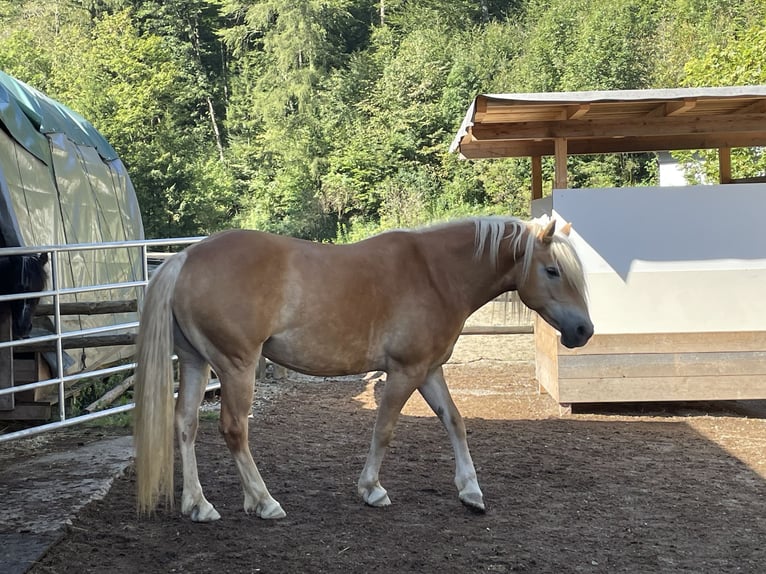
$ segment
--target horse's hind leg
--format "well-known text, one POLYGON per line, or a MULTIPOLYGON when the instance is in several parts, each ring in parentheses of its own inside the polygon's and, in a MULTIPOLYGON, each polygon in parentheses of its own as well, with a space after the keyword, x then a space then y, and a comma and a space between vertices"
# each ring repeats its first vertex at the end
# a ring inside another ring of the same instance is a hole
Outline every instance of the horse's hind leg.
POLYGON ((479 486, 473 462, 468 447, 464 422, 450 394, 443 375, 443 371, 440 367, 428 375, 424 384, 420 386, 418 390, 429 405, 442 422, 446 429, 453 447, 456 463, 455 483, 459 492, 459 498, 467 506, 482 513, 485 509, 482 493, 479 486))
POLYGON ((251 411, 257 361, 250 366, 233 373, 219 373, 221 380, 221 410, 220 429, 233 456, 240 476, 244 493, 244 512, 254 511, 258 517, 270 519, 284 517, 285 513, 278 502, 270 495, 253 459, 248 443, 248 417, 251 411))
POLYGON ((182 514, 189 515, 194 522, 209 522, 219 519, 220 515, 204 496, 198 475, 195 447, 195 443, 198 426, 198 413, 209 378, 209 366, 195 351, 176 348, 179 357, 180 385, 175 410, 175 423, 183 469, 182 514))

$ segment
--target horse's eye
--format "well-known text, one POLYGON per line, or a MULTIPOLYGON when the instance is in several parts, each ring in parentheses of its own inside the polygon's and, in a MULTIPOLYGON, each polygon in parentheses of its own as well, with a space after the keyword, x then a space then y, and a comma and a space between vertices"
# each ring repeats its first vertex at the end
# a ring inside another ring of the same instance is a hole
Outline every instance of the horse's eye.
POLYGON ((560 272, 557 266, 549 266, 545 268, 545 270, 548 276, 551 277, 555 278, 560 277, 560 272))

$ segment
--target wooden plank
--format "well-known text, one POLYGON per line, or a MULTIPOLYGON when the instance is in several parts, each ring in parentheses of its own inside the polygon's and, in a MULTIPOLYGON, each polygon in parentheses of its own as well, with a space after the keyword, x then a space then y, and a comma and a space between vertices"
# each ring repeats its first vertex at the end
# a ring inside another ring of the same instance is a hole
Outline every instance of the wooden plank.
POLYGON ((705 352, 766 351, 766 331, 731 331, 733 332, 668 333, 614 334, 595 334, 585 347, 568 349, 559 344, 558 354, 562 356, 573 355, 628 354, 632 353, 705 352))
POLYGON ((33 420, 46 421, 51 419, 51 406, 47 403, 18 403, 13 411, 0 411, 0 420, 33 420))
MULTIPOLYGON (((70 349, 99 347, 118 346, 125 346, 134 344, 137 336, 135 333, 126 333, 122 334, 114 334, 92 335, 75 336, 62 339, 62 348, 65 350, 70 349)), ((52 351, 56 349, 56 341, 45 341, 37 343, 31 343, 24 345, 24 349, 37 352, 52 351)))
POLYGON ((37 381, 38 370, 37 369, 37 363, 33 356, 28 357, 30 358, 21 358, 23 359, 16 358, 14 361, 14 383, 19 385, 37 381))
POLYGON ((86 406, 84 410, 90 413, 104 408, 110 405, 124 394, 134 383, 134 375, 130 375, 91 404, 86 406))
POLYGON ((567 119, 580 119, 584 117, 590 110, 592 104, 586 103, 587 104, 572 105, 567 107, 567 119))
POLYGON ((665 112, 667 116, 673 116, 685 113, 695 108, 697 104, 697 98, 685 98, 681 101, 668 102, 665 106, 665 112))
POLYGON ((461 335, 498 335, 521 334, 533 334, 534 330, 533 325, 496 325, 482 326, 467 326, 463 328, 461 335))
POLYGON ((703 377, 717 375, 727 376, 742 375, 764 375, 764 381, 766 385, 766 352, 756 352, 692 353, 667 353, 563 356, 559 358, 559 378, 564 379, 587 378, 686 377, 698 376, 703 377))
POLYGON ((559 382, 558 361, 559 359, 557 351, 558 343, 558 337, 556 332, 536 314, 534 315, 535 349, 536 360, 535 367, 536 376, 541 392, 544 391, 551 395, 559 403, 559 382))
MULTIPOLYGON (((13 384, 14 377, 13 366, 13 352, 12 348, 2 348, 0 351, 0 388, 10 388, 13 384)), ((10 311, 7 306, 0 306, 0 337, 0 341, 6 342, 11 340, 12 327, 10 311)), ((0 396, 0 411, 13 411, 15 402, 13 393, 0 396)))
POLYGON ((655 377, 566 379, 560 381, 558 403, 636 402, 688 401, 705 400, 746 400, 766 398, 766 378, 762 375, 737 375, 727 376, 716 375, 703 377, 655 377))
MULTIPOLYGON (((38 352, 36 355, 37 371, 37 381, 48 380, 53 378, 52 370, 48 363, 47 363, 38 352)), ((41 401, 43 396, 50 395, 50 390, 57 387, 43 387, 41 388, 34 389, 32 402, 41 401)), ((56 393, 56 401, 58 400, 58 396, 56 393)))
MULTIPOLYGON (((750 133, 764 137, 763 130, 764 114, 751 114, 720 116, 682 115, 666 117, 652 117, 642 116, 634 119, 622 117, 607 120, 585 119, 574 121, 535 121, 474 124, 471 135, 478 140, 500 140, 569 139, 643 137, 670 137, 696 135, 719 135, 735 133, 750 133)), ((673 140, 671 149, 677 149, 673 140)), ((666 148, 672 143, 667 141, 666 148)))
MULTIPOLYGON (((555 152, 553 139, 520 138, 513 140, 484 140, 476 139, 472 141, 462 140, 460 150, 461 154, 467 159, 543 156, 553 156, 555 152)), ((666 149, 669 144, 669 135, 657 135, 633 136, 627 135, 623 137, 586 137, 568 140, 568 155, 634 152, 649 152, 666 149)), ((757 132, 691 133, 672 136, 672 150, 695 149, 706 149, 766 146, 766 131, 757 132)))
MULTIPOLYGON (((64 302, 60 303, 60 313, 63 315, 90 315, 137 312, 138 308, 137 300, 131 300, 98 301, 74 302, 64 302)), ((35 314, 39 316, 44 316, 53 315, 55 311, 53 304, 40 304, 37 308, 35 314)))

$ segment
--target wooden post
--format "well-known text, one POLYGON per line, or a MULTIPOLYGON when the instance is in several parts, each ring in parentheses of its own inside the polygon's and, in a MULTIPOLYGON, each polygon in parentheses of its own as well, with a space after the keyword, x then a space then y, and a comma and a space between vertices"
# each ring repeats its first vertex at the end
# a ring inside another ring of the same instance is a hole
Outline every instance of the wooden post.
POLYGON ((732 179, 731 174, 731 148, 718 148, 719 170, 719 183, 724 184, 731 183, 732 179))
MULTIPOLYGON (((13 368, 13 349, 9 347, 0 349, 0 388, 8 388, 12 387, 14 383, 13 368)), ((12 328, 11 313, 9 307, 5 305, 0 305, 0 341, 5 342, 12 340, 12 328)), ((0 395, 0 411, 11 411, 15 408, 14 394, 7 394, 5 395, 0 395)))
POLYGON ((567 189, 567 142, 565 138, 557 138, 554 140, 555 146, 555 169, 554 188, 559 189, 567 189))
POLYGON ((531 199, 534 200, 542 198, 542 160, 541 156, 531 156, 531 174, 532 192, 531 199))

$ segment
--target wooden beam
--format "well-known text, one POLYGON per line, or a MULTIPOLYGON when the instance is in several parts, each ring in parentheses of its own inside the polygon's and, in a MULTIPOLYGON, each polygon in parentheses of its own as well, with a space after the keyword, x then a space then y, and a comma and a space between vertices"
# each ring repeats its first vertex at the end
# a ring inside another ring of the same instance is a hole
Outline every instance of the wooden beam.
MULTIPOLYGON (((138 308, 137 300, 133 299, 131 300, 97 301, 83 302, 64 302, 60 303, 60 313, 63 315, 89 315, 136 312, 138 308)), ((54 308, 53 304, 40 304, 37 308, 35 314, 39 316, 54 315, 54 308)))
POLYGON ((732 183, 731 168, 731 148, 718 148, 719 172, 719 181, 721 184, 732 183))
POLYGON ((646 113, 646 117, 664 117, 666 114, 666 108, 664 104, 659 104, 646 113))
MULTIPOLYGON (((617 120, 584 119, 575 121, 538 121, 528 122, 475 124, 470 131, 476 140, 528 140, 561 138, 572 139, 580 138, 643 137, 663 136, 667 138, 690 135, 702 136, 715 134, 748 133, 760 134, 761 141, 766 141, 766 132, 763 127, 766 117, 762 114, 738 114, 734 115, 699 116, 688 115, 665 117, 652 117, 642 116, 617 120)), ((669 141, 664 149, 675 149, 669 141)))
POLYGON ((562 379, 559 384, 559 401, 569 403, 687 401, 714 400, 749 400, 766 398, 766 386, 763 375, 719 375, 703 377, 669 376, 658 377, 610 378, 562 379))
POLYGON ((558 332, 534 312, 535 350, 535 371, 540 393, 544 392, 552 396, 555 401, 559 403, 559 379, 558 364, 559 360, 558 351, 560 346, 558 332))
MULTIPOLYGON (((135 333, 124 333, 122 334, 113 334, 87 335, 68 337, 62 339, 62 348, 65 350, 70 349, 133 345, 137 336, 135 333)), ((23 346, 23 350, 39 352, 52 351, 56 349, 56 341, 44 341, 37 343, 30 343, 23 346)))
POLYGON ((679 115, 688 112, 696 107, 697 101, 695 98, 686 98, 681 101, 666 102, 665 107, 665 112, 666 116, 670 116, 679 115))
POLYGON ((95 401, 83 409, 90 413, 104 408, 110 405, 124 394, 134 383, 134 375, 130 375, 95 401))
POLYGON ((559 189, 566 189, 568 176, 567 171, 567 160, 568 156, 567 149, 567 140, 564 138, 556 138, 554 141, 554 166, 555 171, 554 184, 554 188, 559 189))
POLYGON ((559 345, 557 353, 562 356, 623 354, 692 353, 717 352, 766 352, 766 331, 729 331, 725 332, 688 332, 666 333, 635 333, 595 334, 585 347, 570 349, 559 345))
POLYGON ((585 116, 589 112, 590 108, 590 104, 582 104, 574 106, 569 106, 567 109, 567 119, 579 119, 585 116))
POLYGON ((766 100, 761 99, 743 106, 732 113, 739 114, 764 113, 766 113, 766 100))
MULTIPOLYGON (((758 375, 766 375, 766 355, 762 352, 700 352, 688 353, 670 352, 672 353, 587 355, 559 357, 559 375, 561 379, 617 378, 674 377, 709 377, 733 375, 741 376, 758 375)), ((766 381, 761 386, 766 391, 766 381)))
MULTIPOLYGON (((678 135, 670 137, 661 135, 636 137, 611 138, 568 139, 568 155, 662 151, 666 150, 709 149, 766 146, 766 131, 759 133, 751 132, 745 133, 737 132, 717 134, 694 134, 678 135)), ((533 139, 515 141, 507 140, 495 140, 475 141, 461 144, 460 151, 462 156, 469 159, 515 157, 554 156, 554 139, 533 139)))
POLYGON ((536 155, 531 157, 531 164, 532 192, 531 199, 533 200, 542 198, 542 156, 536 155))
POLYGON ((47 402, 45 403, 32 403, 28 404, 24 403, 17 404, 13 411, 8 411, 0 412, 0 420, 9 421, 26 421, 33 420, 46 421, 51 418, 51 404, 47 402))
POLYGON ((496 325, 492 326, 466 326, 461 333, 461 335, 505 335, 528 334, 533 334, 534 330, 532 325, 519 325, 515 326, 511 325, 496 325))

